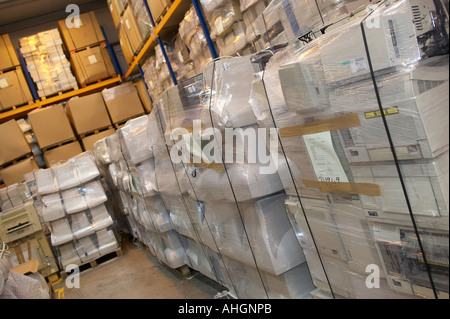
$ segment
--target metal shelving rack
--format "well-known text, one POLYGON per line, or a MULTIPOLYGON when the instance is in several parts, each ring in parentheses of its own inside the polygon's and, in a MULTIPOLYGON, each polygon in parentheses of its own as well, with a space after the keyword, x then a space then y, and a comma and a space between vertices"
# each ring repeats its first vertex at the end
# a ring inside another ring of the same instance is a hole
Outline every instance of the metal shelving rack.
POLYGON ((140 65, 150 48, 155 44, 155 40, 159 44, 169 69, 170 74, 174 84, 177 85, 177 80, 169 60, 161 38, 160 39, 160 34, 167 25, 170 20, 176 15, 180 21, 180 15, 182 18, 187 11, 186 7, 188 7, 190 1, 193 4, 195 10, 206 38, 208 46, 210 50, 212 58, 215 59, 218 57, 213 41, 212 41, 200 3, 196 0, 189 1, 187 0, 175 0, 164 17, 162 19, 160 23, 156 24, 151 13, 150 9, 146 0, 142 0, 152 23, 154 25, 152 34, 138 53, 134 56, 133 60, 124 76, 124 80, 128 79, 136 68, 138 68, 143 78, 143 74, 140 65))
POLYGON ((64 93, 44 99, 39 98, 34 85, 30 76, 25 62, 19 49, 17 49, 17 54, 31 93, 33 97, 34 103, 29 105, 25 106, 6 112, 0 113, 0 124, 10 120, 22 117, 26 115, 30 112, 35 109, 44 107, 65 101, 75 96, 81 96, 97 92, 105 88, 111 87, 123 82, 123 74, 114 51, 109 42, 102 26, 101 28, 109 54, 114 66, 117 76, 98 83, 92 84, 80 89, 64 93))
POLYGON ((153 25, 153 32, 138 52, 134 53, 134 57, 125 75, 121 70, 113 49, 110 44, 102 27, 101 28, 106 41, 107 48, 116 71, 117 76, 113 78, 76 90, 45 99, 39 99, 33 83, 30 77, 24 60, 19 50, 17 50, 26 79, 34 100, 34 104, 25 106, 6 112, 0 113, 0 124, 9 120, 22 117, 35 109, 44 107, 65 101, 75 96, 81 96, 97 92, 103 89, 117 85, 129 79, 136 68, 138 68, 143 79, 144 77, 140 64, 148 53, 151 47, 158 43, 161 48, 169 69, 174 85, 177 85, 177 80, 163 44, 160 34, 165 28, 169 26, 169 22, 175 20, 175 25, 180 23, 192 2, 205 36, 213 59, 218 57, 214 44, 211 39, 205 18, 200 4, 198 0, 175 0, 170 7, 167 12, 158 24, 155 23, 148 4, 146 0, 143 0, 147 12, 153 25))

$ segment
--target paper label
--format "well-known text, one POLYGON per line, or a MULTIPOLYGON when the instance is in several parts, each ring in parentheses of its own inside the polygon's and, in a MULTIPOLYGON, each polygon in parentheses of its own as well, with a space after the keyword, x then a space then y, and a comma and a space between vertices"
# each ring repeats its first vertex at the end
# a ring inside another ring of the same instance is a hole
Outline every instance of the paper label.
POLYGON ((215 25, 217 32, 218 36, 219 35, 224 31, 222 18, 221 16, 219 17, 215 20, 215 25))
POLYGON ((88 59, 90 63, 90 64, 94 64, 98 62, 95 55, 92 55, 88 57, 88 59))
POLYGON ((304 140, 308 153, 309 157, 312 163, 314 171, 318 181, 323 182, 348 182, 348 179, 333 146, 330 132, 322 132, 302 136, 304 140))
POLYGON ((359 58, 350 60, 350 64, 352 73, 356 73, 365 70, 367 67, 366 62, 364 57, 359 58))
POLYGON ((0 79, 0 88, 3 89, 8 87, 9 86, 7 80, 5 79, 0 79))

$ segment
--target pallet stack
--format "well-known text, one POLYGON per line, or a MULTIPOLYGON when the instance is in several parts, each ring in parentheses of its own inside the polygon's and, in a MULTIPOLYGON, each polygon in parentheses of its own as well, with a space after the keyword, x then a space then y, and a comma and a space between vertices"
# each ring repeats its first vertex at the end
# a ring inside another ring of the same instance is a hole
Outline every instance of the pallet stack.
POLYGON ((42 198, 43 204, 38 212, 44 223, 49 226, 51 243, 55 250, 60 267, 64 271, 68 265, 73 264, 80 266, 88 264, 94 267, 98 258, 114 253, 121 256, 120 244, 112 227, 113 221, 108 209, 108 198, 100 177, 100 173, 93 157, 88 151, 68 160, 64 163, 48 169, 42 169, 35 172, 37 191, 42 198))
POLYGON ((17 122, 15 120, 11 120, 0 125, 0 176, 6 186, 8 186, 24 180, 24 174, 39 168, 33 156, 32 150, 17 122))
POLYGON ((75 132, 81 144, 84 151, 91 151, 95 141, 102 138, 113 134, 115 130, 112 125, 106 106, 101 93, 96 93, 81 97, 75 97, 69 100, 66 105, 66 113, 75 132))
POLYGON ((31 104, 33 103, 33 99, 27 83, 24 76, 16 51, 15 51, 8 34, 0 35, 0 112, 3 112, 18 108, 25 105, 31 104))
POLYGON ((145 114, 144 108, 136 88, 131 82, 127 82, 109 89, 106 89, 101 92, 112 123, 115 129, 118 129, 131 119, 145 114))
POLYGON ((64 161, 83 152, 82 148, 74 133, 67 115, 62 104, 58 104, 49 107, 37 109, 28 114, 28 118, 38 144, 42 151, 47 168, 56 164, 60 161, 64 161))
POLYGON ((56 94, 61 94, 62 92, 79 89, 76 79, 72 74, 69 60, 65 56, 62 39, 57 28, 31 35, 20 39, 20 50, 25 60, 29 73, 37 88, 38 95, 41 99, 45 99, 56 94))
POLYGON ((67 24, 66 20, 62 20, 58 21, 59 30, 61 34, 65 46, 70 55, 70 62, 79 85, 83 87, 117 75, 109 54, 104 37, 94 11, 84 13, 79 16, 79 27, 74 27, 67 24))

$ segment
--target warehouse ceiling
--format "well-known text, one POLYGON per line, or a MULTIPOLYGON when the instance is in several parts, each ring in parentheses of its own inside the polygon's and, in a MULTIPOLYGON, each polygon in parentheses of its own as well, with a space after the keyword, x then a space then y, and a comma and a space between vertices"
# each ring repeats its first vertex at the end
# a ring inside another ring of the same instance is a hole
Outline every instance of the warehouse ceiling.
POLYGON ((69 13, 66 13, 66 7, 70 4, 77 4, 82 12, 96 9, 107 5, 106 0, 0 0, 0 34, 16 31, 24 28, 28 28, 34 25, 47 22, 52 20, 61 19, 68 16, 69 13))

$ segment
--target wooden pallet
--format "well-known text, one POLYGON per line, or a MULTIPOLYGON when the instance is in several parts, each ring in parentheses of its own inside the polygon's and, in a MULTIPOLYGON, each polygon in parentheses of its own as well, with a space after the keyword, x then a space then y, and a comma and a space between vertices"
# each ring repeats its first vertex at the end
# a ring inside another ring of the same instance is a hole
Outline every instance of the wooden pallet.
POLYGON ((74 137, 69 139, 68 139, 64 141, 59 142, 55 144, 41 148, 42 152, 46 152, 59 147, 69 144, 73 142, 78 141, 76 137, 74 137))
POLYGON ((81 84, 81 87, 84 88, 90 85, 103 82, 104 81, 117 77, 117 74, 112 74, 112 75, 102 78, 98 79, 94 81, 89 82, 81 84))
POLYGON ((108 126, 94 130, 89 132, 84 132, 86 133, 79 134, 80 139, 83 139, 90 136, 101 133, 102 132, 109 131, 107 130, 113 129, 113 127, 112 125, 108 125, 108 126))
POLYGON ((10 161, 5 163, 1 165, 0 164, 0 169, 4 169, 8 167, 16 164, 20 162, 33 156, 33 153, 31 152, 28 153, 23 155, 22 156, 10 161))
POLYGON ((144 115, 146 114, 144 113, 140 113, 142 114, 138 114, 126 119, 113 124, 115 129, 116 129, 116 130, 120 128, 128 121, 144 115))
POLYGON ((101 41, 99 43, 83 47, 75 49, 75 50, 70 51, 70 55, 86 50, 92 48, 98 47, 98 46, 102 47, 106 47, 106 41, 101 41))
MULTIPOLYGON (((93 269, 99 265, 112 261, 119 257, 123 255, 123 251, 120 247, 115 250, 105 255, 103 255, 93 260, 78 265, 80 273, 89 269, 93 269)), ((64 270, 60 271, 60 275, 62 279, 66 279, 69 274, 64 270)))
POLYGON ((66 89, 57 91, 57 92, 41 97, 41 101, 45 101, 45 100, 53 97, 60 96, 64 94, 72 91, 76 91, 79 90, 79 86, 77 84, 76 86, 66 89))
POLYGON ((7 107, 5 108, 4 106, 0 111, 0 113, 3 113, 15 110, 17 110, 23 107, 31 105, 35 103, 34 100, 29 100, 23 103, 7 107))
POLYGON ((21 71, 22 69, 20 65, 16 66, 11 66, 11 67, 0 70, 0 75, 1 75, 8 72, 15 71, 21 71))

